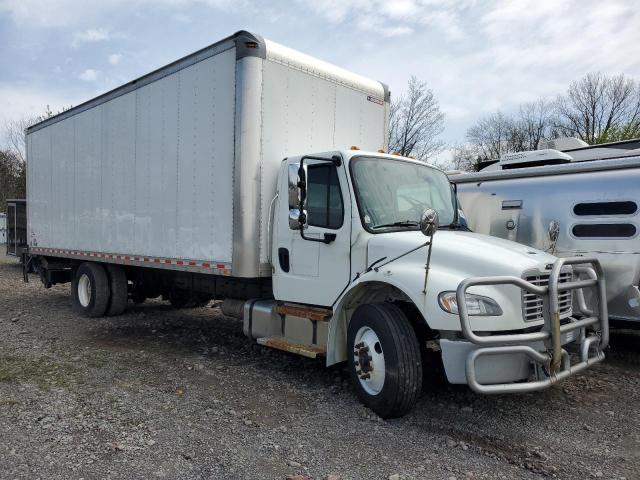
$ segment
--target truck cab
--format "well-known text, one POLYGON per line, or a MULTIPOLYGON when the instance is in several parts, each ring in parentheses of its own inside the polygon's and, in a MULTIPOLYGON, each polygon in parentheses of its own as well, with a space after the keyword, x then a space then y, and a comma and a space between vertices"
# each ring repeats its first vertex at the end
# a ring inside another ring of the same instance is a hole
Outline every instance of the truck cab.
POLYGON ((509 241, 474 233, 465 226, 454 189, 441 169, 404 157, 353 149, 289 157, 282 162, 269 217, 273 299, 257 299, 244 303, 244 331, 259 343, 313 357, 326 354, 326 365, 347 361, 359 398, 382 417, 402 416, 415 402, 421 390, 425 356, 430 349, 439 352, 450 383, 467 384, 478 393, 502 393, 540 390, 603 359, 608 340, 607 305, 601 300, 593 310, 586 304, 583 290, 592 290, 596 296, 603 296, 604 281, 598 260, 583 257, 559 259, 547 253, 509 241))

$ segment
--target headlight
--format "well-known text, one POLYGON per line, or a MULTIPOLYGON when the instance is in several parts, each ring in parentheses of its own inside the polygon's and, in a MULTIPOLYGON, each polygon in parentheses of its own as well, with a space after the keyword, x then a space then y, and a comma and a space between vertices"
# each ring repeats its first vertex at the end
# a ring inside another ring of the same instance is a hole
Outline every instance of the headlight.
MULTIPOLYGON (((488 297, 466 293, 466 305, 467 311, 470 316, 499 316, 503 313, 496 301, 488 297)), ((441 308, 448 313, 458 314, 458 307, 456 293, 455 291, 446 291, 439 294, 438 300, 441 308)))

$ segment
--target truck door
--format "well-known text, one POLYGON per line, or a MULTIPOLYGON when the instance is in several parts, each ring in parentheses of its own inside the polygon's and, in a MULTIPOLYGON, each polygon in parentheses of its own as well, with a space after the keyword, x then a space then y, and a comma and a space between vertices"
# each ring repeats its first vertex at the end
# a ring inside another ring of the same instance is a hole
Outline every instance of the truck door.
POLYGON ((331 162, 305 159, 307 192, 305 207, 307 223, 301 233, 297 220, 299 213, 297 182, 299 163, 290 164, 280 178, 280 197, 277 214, 272 263, 274 267, 274 293, 277 300, 324 306, 330 306, 335 302, 350 280, 350 248, 351 226, 350 217, 351 205, 345 167, 331 162))

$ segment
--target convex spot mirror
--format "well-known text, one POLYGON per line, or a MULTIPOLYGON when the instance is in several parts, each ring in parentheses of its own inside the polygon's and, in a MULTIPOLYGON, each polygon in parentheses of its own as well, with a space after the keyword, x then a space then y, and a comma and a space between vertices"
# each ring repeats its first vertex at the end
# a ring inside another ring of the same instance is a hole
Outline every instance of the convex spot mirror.
POLYGON ((548 232, 549 238, 551 242, 556 242, 558 239, 560 232, 560 225, 558 221, 554 220, 553 220, 549 223, 548 232))
POLYGON ((422 233, 426 236, 430 237, 434 235, 437 230, 439 226, 439 218, 437 212, 431 208, 427 208, 423 210, 421 215, 419 227, 422 233))

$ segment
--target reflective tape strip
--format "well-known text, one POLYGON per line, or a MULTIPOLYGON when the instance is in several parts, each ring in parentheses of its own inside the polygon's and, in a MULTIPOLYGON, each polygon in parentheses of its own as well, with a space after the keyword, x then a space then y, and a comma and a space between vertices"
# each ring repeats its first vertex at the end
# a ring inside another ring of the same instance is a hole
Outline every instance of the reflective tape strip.
POLYGON ((91 252, 71 250, 63 250, 40 247, 33 247, 29 250, 33 253, 45 253, 67 255, 78 257, 85 257, 117 260, 129 262, 152 263, 203 268, 211 269, 218 272, 228 277, 231 273, 230 265, 223 263, 214 263, 206 261, 199 261, 150 257, 145 257, 113 254, 98 252, 91 252))

